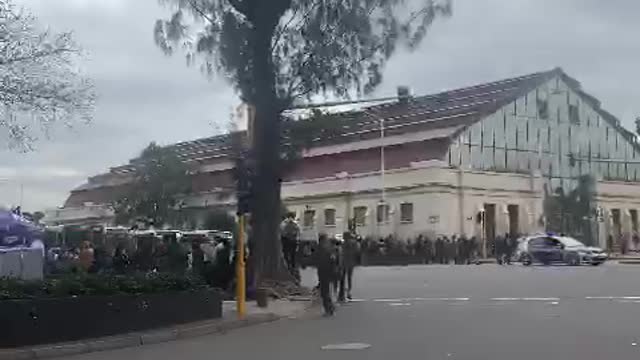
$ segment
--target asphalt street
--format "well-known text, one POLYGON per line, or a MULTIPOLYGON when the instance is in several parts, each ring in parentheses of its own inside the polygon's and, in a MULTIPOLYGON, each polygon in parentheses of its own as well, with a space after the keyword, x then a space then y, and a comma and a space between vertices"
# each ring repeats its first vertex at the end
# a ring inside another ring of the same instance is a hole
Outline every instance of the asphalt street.
MULTIPOLYGON (((640 359, 640 265, 605 264, 599 267, 536 267, 485 265, 445 265, 357 268, 353 302, 340 306, 333 318, 323 318, 318 311, 297 319, 290 319, 238 330, 222 335, 216 335, 140 347, 76 356, 73 360, 130 359, 203 359, 221 358, 273 360, 366 359, 591 359, 640 359)), ((303 278, 309 284, 315 283, 313 272, 306 271, 303 278)))

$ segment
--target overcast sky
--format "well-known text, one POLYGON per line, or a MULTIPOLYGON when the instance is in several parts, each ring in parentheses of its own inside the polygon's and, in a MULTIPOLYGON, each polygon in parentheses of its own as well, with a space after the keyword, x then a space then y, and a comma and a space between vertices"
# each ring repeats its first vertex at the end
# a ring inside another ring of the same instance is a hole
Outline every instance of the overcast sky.
MULTIPOLYGON (((73 30, 77 39, 90 55, 86 70, 96 83, 99 99, 93 124, 54 134, 51 139, 39 142, 35 152, 22 154, 0 148, 0 204, 11 205, 20 202, 20 183, 24 188, 24 209, 35 210, 62 205, 69 191, 90 176, 126 162, 152 140, 163 144, 209 136, 220 131, 228 121, 230 112, 237 100, 231 88, 222 80, 206 81, 196 68, 186 68, 183 56, 165 57, 154 44, 152 31, 155 20, 170 14, 155 0, 13 0, 32 11, 42 23, 57 31, 73 30)), ((638 42, 640 2, 636 0, 454 0, 454 16, 436 23, 419 49, 412 53, 400 53, 386 66, 385 79, 375 95, 393 95, 397 85, 409 85, 415 94, 424 94, 553 68, 559 66, 581 82, 586 90, 600 99, 604 107, 620 118, 627 127, 632 128, 634 115, 640 115, 640 70, 638 66, 640 46, 638 42)))

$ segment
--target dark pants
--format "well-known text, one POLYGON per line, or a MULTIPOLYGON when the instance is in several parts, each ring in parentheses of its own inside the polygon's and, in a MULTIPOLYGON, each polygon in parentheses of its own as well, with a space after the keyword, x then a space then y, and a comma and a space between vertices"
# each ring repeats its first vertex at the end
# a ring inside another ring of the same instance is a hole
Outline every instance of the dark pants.
POLYGON ((331 296, 331 277, 323 274, 319 274, 319 285, 320 295, 325 314, 333 314, 334 308, 333 302, 331 296))
POLYGON ((338 301, 345 301, 345 289, 346 291, 346 297, 351 298, 352 282, 353 273, 354 267, 347 267, 339 273, 339 278, 338 301))
POLYGON ((283 250, 285 261, 290 269, 295 269, 296 267, 296 262, 297 244, 292 241, 287 240, 283 241, 283 250))

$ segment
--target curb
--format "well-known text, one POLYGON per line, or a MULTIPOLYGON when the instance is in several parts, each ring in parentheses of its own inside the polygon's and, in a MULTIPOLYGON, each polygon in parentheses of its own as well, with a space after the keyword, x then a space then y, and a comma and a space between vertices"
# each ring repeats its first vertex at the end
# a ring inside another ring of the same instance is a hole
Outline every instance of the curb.
POLYGON ((640 259, 629 259, 625 260, 617 260, 618 264, 631 265, 640 265, 640 259))
POLYGON ((43 359, 125 348, 135 347, 197 337, 214 334, 224 334, 234 330, 255 325, 272 322, 282 319, 294 317, 298 314, 307 312, 316 305, 310 301, 302 310, 285 315, 270 313, 249 315, 244 319, 217 319, 194 324, 180 325, 173 328, 151 330, 146 332, 133 333, 62 344, 38 346, 23 348, 0 350, 0 360, 22 360, 43 359))

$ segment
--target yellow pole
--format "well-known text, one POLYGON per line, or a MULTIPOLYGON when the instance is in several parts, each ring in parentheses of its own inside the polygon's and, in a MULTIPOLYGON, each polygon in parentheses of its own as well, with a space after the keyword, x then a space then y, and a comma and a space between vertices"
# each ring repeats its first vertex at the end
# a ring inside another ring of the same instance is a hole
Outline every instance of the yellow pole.
POLYGON ((245 276, 244 231, 244 215, 240 214, 238 217, 237 248, 236 275, 236 297, 237 315, 239 319, 243 319, 246 314, 246 291, 245 276))

